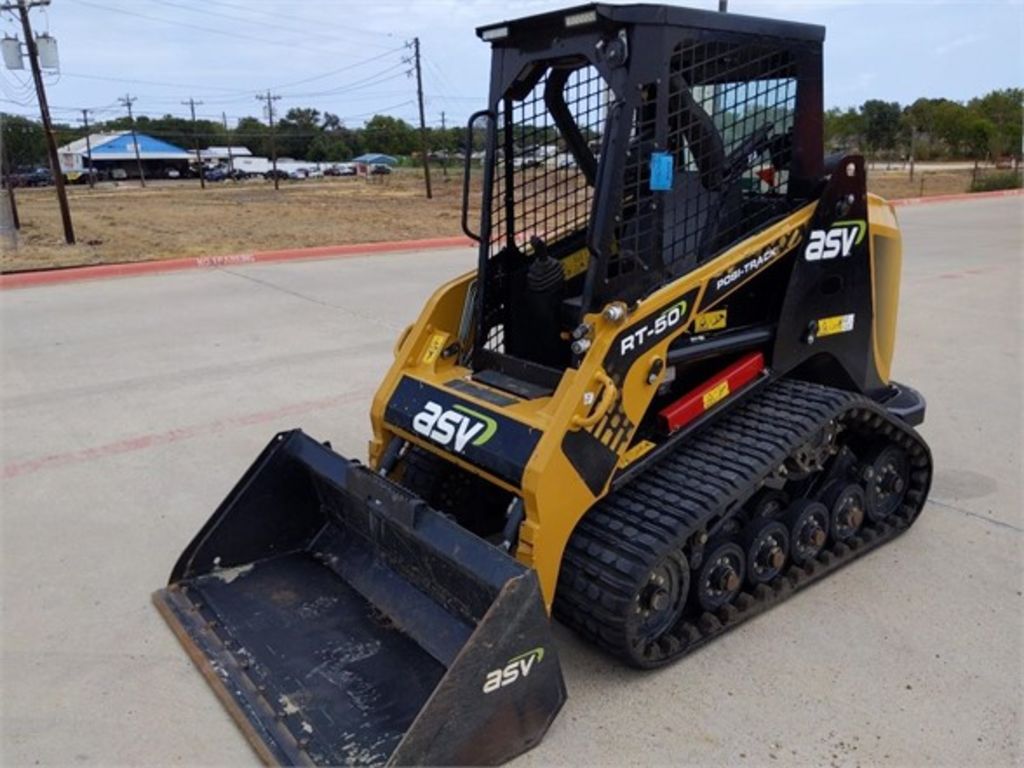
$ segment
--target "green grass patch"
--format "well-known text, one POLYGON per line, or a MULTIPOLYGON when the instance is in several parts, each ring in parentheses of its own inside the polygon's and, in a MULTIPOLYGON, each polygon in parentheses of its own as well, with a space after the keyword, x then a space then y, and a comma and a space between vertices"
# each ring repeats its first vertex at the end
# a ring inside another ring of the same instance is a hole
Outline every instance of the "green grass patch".
POLYGON ((1020 172, 1010 170, 1006 171, 991 172, 980 175, 973 181, 970 187, 970 192, 981 192, 1012 189, 1022 188, 1022 176, 1020 172))

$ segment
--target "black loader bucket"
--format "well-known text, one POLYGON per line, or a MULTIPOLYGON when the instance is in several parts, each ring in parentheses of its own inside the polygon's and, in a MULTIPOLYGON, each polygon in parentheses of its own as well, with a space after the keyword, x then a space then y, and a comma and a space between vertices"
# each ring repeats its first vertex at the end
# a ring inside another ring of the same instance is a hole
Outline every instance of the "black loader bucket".
POLYGON ((565 700, 565 689, 536 575, 500 550, 456 525, 412 494, 295 430, 277 435, 180 557, 167 588, 155 592, 154 602, 264 760, 269 763, 338 765, 493 764, 504 762, 538 743, 565 700))

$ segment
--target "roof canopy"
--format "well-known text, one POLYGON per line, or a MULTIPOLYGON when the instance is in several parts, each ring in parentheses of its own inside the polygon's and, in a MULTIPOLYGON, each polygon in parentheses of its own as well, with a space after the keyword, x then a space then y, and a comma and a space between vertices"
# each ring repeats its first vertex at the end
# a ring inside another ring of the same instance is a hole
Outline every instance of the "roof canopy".
POLYGON ((397 164, 397 159, 394 157, 389 155, 378 153, 367 153, 354 158, 352 162, 368 164, 378 164, 393 165, 397 164))
POLYGON ((683 27, 698 30, 752 34, 822 43, 825 36, 825 27, 809 24, 731 13, 723 13, 710 10, 651 4, 613 5, 594 3, 519 18, 480 27, 476 30, 479 36, 497 46, 517 45, 536 42, 539 35, 564 34, 566 29, 584 29, 595 26, 613 28, 619 25, 636 25, 640 24, 683 27))
MULTIPOLYGON (((132 136, 130 132, 110 134, 94 134, 89 137, 88 144, 91 148, 91 155, 94 160, 114 160, 135 159, 136 154, 132 136)), ((138 153, 142 160, 152 159, 187 160, 191 158, 191 153, 170 143, 142 133, 137 133, 138 153)), ((82 138, 60 148, 58 152, 64 154, 77 154, 84 155, 88 153, 87 140, 82 138)))

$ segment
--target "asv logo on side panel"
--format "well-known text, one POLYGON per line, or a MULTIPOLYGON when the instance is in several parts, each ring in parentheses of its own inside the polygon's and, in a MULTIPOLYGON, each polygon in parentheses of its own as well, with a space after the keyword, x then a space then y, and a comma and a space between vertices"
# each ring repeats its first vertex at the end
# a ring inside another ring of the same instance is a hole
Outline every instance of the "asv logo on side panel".
POLYGON ((544 647, 538 647, 533 649, 508 660, 505 666, 488 672, 482 689, 484 693, 490 693, 528 676, 535 664, 539 664, 542 660, 544 655, 544 647))
POLYGON ((493 418, 461 405, 456 405, 450 410, 433 401, 428 401, 420 412, 413 417, 412 423, 414 431, 446 447, 452 446, 457 453, 462 453, 471 440, 474 446, 481 446, 491 439, 497 429, 497 423, 493 418))
POLYGON ((810 232, 808 244, 805 250, 805 260, 810 261, 818 261, 850 256, 854 246, 861 244, 866 232, 866 223, 862 220, 836 222, 833 227, 827 230, 814 230, 810 232))

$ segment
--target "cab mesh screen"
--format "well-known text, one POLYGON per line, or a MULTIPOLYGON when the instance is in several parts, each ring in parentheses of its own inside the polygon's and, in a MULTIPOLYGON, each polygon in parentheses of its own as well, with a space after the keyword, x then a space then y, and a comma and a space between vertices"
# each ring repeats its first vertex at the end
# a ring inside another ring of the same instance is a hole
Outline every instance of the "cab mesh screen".
POLYGON ((759 44, 716 42, 683 42, 675 48, 669 64, 668 148, 675 158, 676 178, 665 208, 663 252, 665 263, 703 261, 756 229, 762 221, 772 216, 787 192, 797 91, 794 66, 790 52, 759 44))
MULTIPOLYGON (((605 82, 593 66, 572 68, 548 67, 523 99, 504 98, 500 104, 496 118, 497 140, 496 162, 491 200, 490 252, 492 256, 505 249, 529 250, 529 242, 535 235, 551 246, 566 236, 586 230, 593 198, 593 181, 606 115, 608 92, 605 82)), ((485 348, 500 352, 504 347, 504 306, 489 302, 485 348)))

